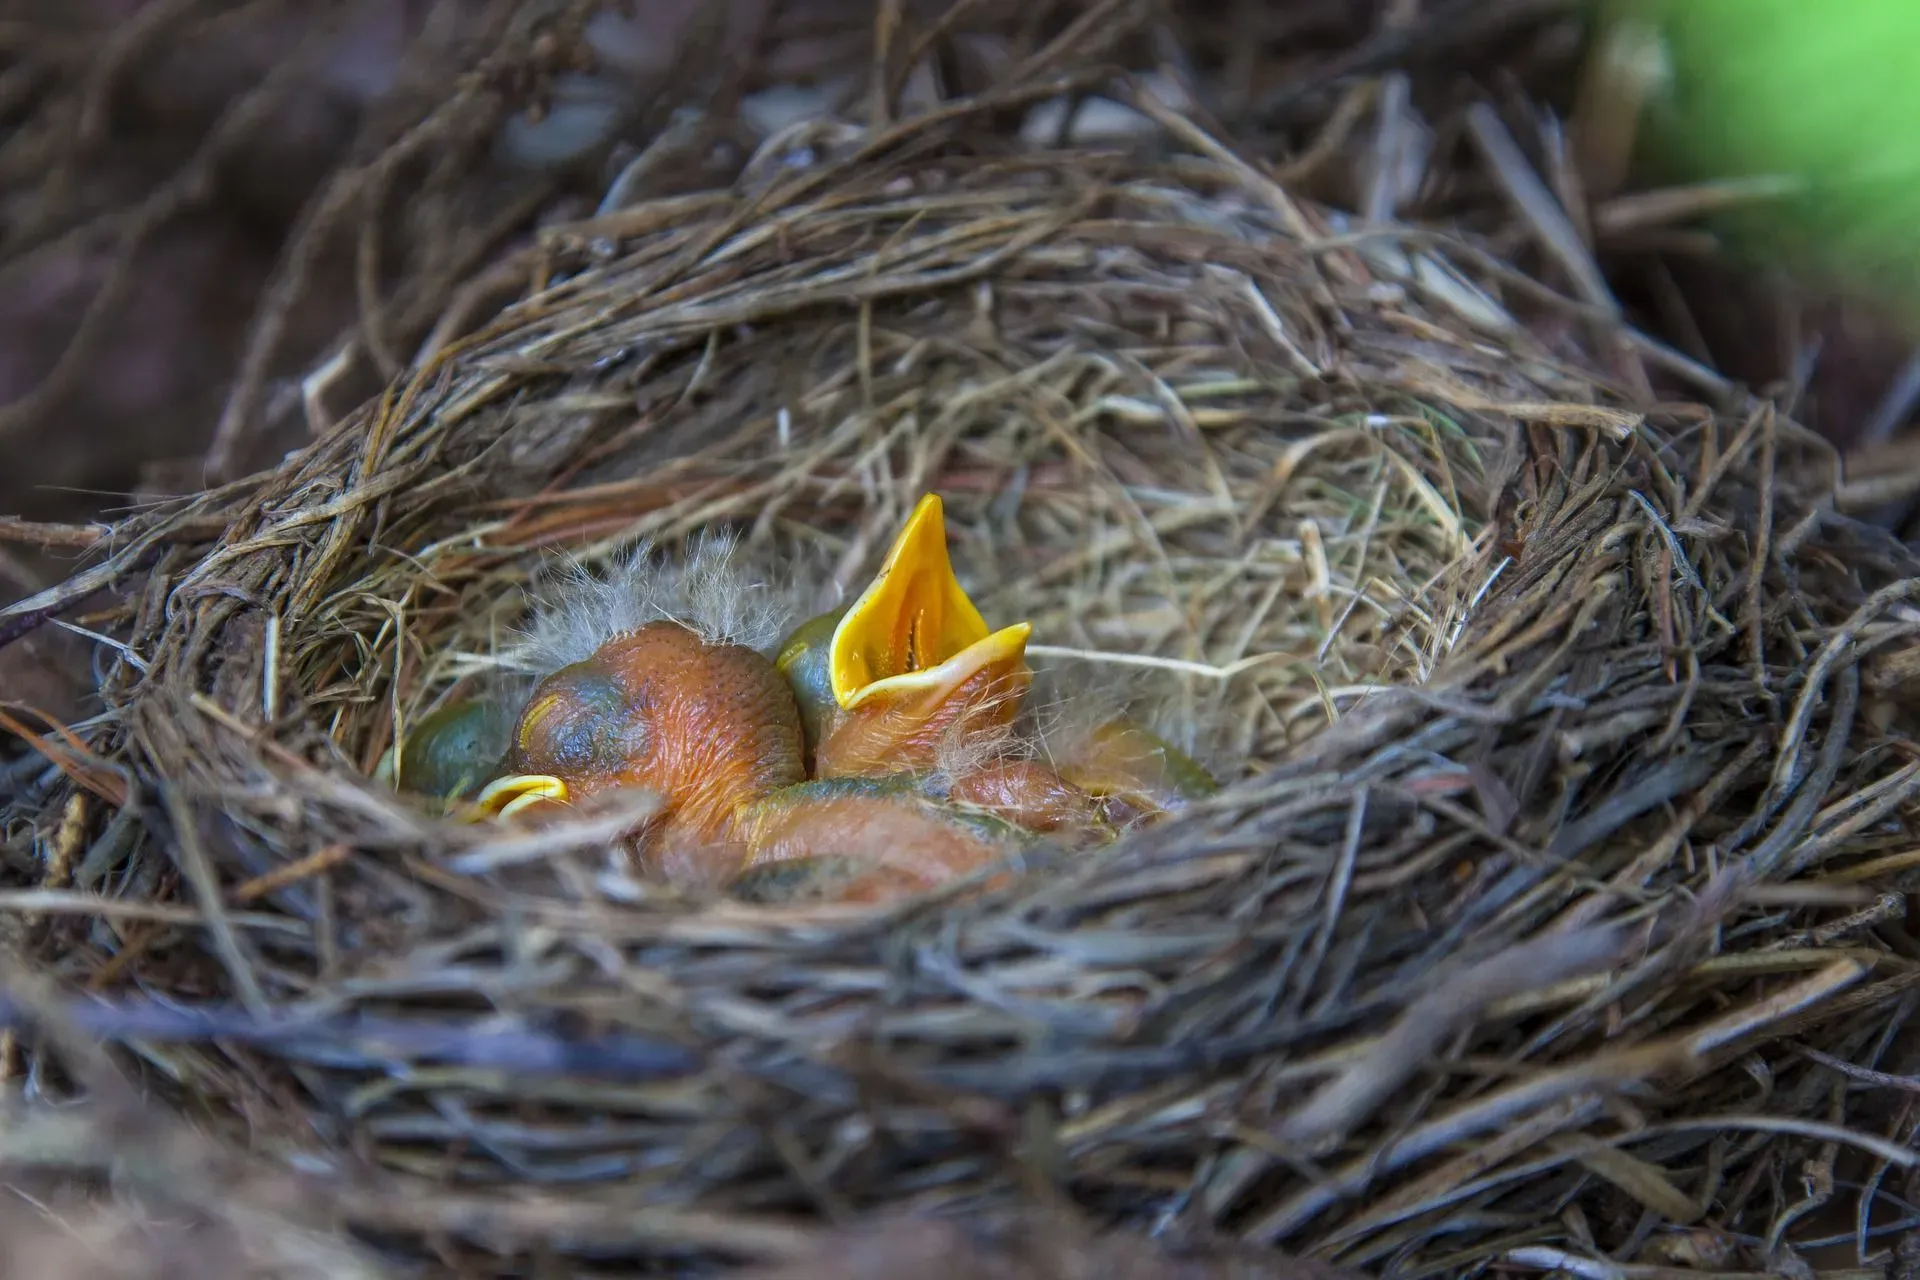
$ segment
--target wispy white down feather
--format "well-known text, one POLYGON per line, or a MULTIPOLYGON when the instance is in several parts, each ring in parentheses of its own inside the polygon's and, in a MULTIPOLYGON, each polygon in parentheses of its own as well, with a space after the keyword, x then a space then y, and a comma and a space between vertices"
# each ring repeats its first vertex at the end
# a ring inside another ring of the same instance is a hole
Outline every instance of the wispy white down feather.
POLYGON ((640 542, 598 571, 574 557, 563 559, 550 579, 535 591, 530 622, 500 654, 503 665, 541 675, 583 660, 611 639, 657 621, 676 621, 709 642, 739 644, 770 655, 801 617, 807 592, 799 583, 747 562, 734 534, 708 532, 694 537, 683 559, 658 553, 651 542, 640 542))

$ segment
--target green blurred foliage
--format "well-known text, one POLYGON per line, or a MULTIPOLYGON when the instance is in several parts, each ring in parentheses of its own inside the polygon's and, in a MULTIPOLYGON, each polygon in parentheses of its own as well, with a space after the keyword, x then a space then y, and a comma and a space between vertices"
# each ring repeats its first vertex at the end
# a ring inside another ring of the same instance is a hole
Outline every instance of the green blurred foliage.
POLYGON ((1604 7, 1610 20, 1651 22, 1662 36, 1667 80, 1649 105, 1647 143, 1654 166, 1690 178, 1791 175, 1805 181, 1804 196, 1770 205, 1723 224, 1749 252, 1790 258, 1874 292, 1910 312, 1920 307, 1920 0, 1622 0, 1604 7))

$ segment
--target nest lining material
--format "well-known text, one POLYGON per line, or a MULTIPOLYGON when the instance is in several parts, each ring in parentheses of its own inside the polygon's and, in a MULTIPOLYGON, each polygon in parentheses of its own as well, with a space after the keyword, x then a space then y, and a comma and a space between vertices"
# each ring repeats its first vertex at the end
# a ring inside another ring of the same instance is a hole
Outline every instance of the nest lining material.
MULTIPOLYGON (((1704 1223, 1751 1250, 1800 1211, 1781 1174, 1812 1157, 1862 1183, 1914 1159, 1816 1054, 1871 1064, 1895 1051, 1915 972, 1901 922, 1909 808, 1920 778, 1881 659, 1914 631, 1915 566, 1904 550, 1826 512, 1822 447, 1764 407, 1625 406, 1588 352, 1543 347, 1527 326, 1545 297, 1456 245, 1381 231, 1343 237, 1196 130, 1178 158, 994 151, 947 114, 729 200, 663 201, 551 232, 525 262, 541 287, 276 472, 128 520, 105 564, 0 619, 20 624, 117 580, 129 603, 86 620, 118 643, 103 680, 111 714, 71 736, 19 722, 62 768, 15 803, 49 852, 0 902, 35 921, 21 965, 112 1001, 59 1004, 81 1030, 132 1043, 178 1106, 247 1123, 255 1147, 329 1153, 305 1204, 391 1238, 451 1239, 511 1262, 534 1250, 779 1259, 801 1220, 903 1205, 990 1208, 1047 1189, 1114 1223, 1244 1239, 1410 1276, 1596 1248, 1654 1259, 1674 1228, 1704 1223), (922 490, 946 498, 957 566, 989 618, 1028 618, 1064 709, 1138 670, 1161 713, 1239 781, 1224 795, 1099 855, 1035 856, 1015 883, 870 912, 605 895, 608 817, 529 834, 445 823, 367 780, 395 729, 485 673, 557 547, 591 562, 632 542, 727 526, 762 563, 850 585, 922 490)), ((59 1079, 37 1054, 19 1066, 46 1090, 59 1079)))

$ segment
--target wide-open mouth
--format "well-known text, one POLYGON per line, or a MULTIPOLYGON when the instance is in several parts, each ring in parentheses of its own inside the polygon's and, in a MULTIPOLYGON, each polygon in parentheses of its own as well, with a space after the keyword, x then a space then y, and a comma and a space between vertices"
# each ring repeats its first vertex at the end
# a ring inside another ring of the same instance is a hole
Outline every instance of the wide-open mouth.
POLYGON ((1021 666, 1032 625, 1022 622, 992 632, 955 577, 947 548, 942 503, 936 494, 922 497, 895 540, 876 578, 840 620, 830 641, 829 666, 832 692, 841 709, 852 710, 875 699, 928 694, 936 700, 961 688, 983 670, 1021 666))

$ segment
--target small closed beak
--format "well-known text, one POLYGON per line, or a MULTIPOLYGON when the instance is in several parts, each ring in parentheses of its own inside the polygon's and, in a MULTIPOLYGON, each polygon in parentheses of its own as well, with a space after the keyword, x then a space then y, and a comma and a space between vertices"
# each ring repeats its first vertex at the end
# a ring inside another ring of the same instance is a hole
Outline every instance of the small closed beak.
POLYGON ((526 774, 503 777, 488 784, 477 797, 476 819, 488 816, 508 817, 544 803, 567 804, 570 798, 569 788, 563 780, 555 776, 526 774))
POLYGON ((1022 667, 1031 625, 1023 622, 992 632, 955 577, 949 557, 941 500, 931 493, 920 500, 895 541, 877 577, 839 620, 829 644, 829 675, 833 697, 842 711, 854 711, 875 702, 908 699, 922 706, 935 705, 986 672, 1014 672, 1022 667))

